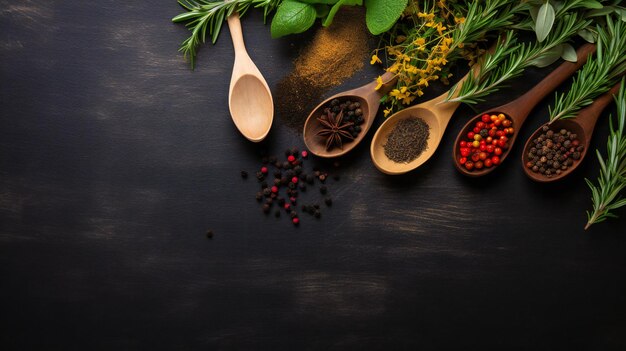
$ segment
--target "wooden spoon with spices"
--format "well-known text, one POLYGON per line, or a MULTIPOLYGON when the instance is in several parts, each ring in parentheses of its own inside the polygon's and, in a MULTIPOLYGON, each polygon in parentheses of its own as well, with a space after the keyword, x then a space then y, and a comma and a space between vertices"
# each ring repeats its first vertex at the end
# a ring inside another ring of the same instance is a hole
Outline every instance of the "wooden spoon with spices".
POLYGON ((371 127, 377 114, 381 98, 389 92, 395 84, 397 80, 393 73, 387 72, 381 77, 382 83, 378 90, 376 88, 379 83, 375 81, 361 87, 334 95, 324 101, 315 108, 308 117, 305 123, 303 131, 303 139, 309 151, 315 155, 324 158, 334 158, 344 155, 356 147, 364 138, 371 127), (328 134, 323 132, 324 126, 317 119, 321 117, 325 108, 335 99, 342 101, 347 100, 360 103, 360 108, 362 111, 363 124, 360 126, 361 130, 356 138, 352 140, 345 140, 340 147, 327 148, 328 134))
POLYGON ((461 130, 455 141, 453 152, 454 163, 458 171, 467 176, 472 177, 479 177, 490 173, 495 169, 505 160, 510 153, 522 126, 528 116, 535 106, 573 74, 586 62, 589 56, 595 52, 596 48, 595 44, 585 44, 577 50, 577 62, 564 62, 547 76, 538 84, 526 93, 517 99, 505 105, 480 113, 469 121, 461 130), (483 115, 499 115, 501 114, 506 115, 507 119, 512 121, 513 134, 507 136, 506 146, 499 157, 499 164, 494 164, 490 167, 473 168, 469 170, 460 162, 465 157, 461 155, 460 146, 460 142, 466 139, 469 132, 471 132, 478 121, 480 121, 483 115))
POLYGON ((273 122, 274 109, 272 96, 268 85, 263 76, 248 54, 245 47, 239 15, 235 13, 227 18, 235 52, 235 59, 229 91, 229 109, 235 125, 244 137, 253 142, 261 142, 268 134, 273 122))
POLYGON ((587 153, 595 126, 603 110, 614 100, 614 96, 619 90, 621 83, 617 83, 610 91, 596 99, 592 104, 581 110, 575 118, 569 119, 562 119, 547 123, 540 127, 527 141, 522 156, 522 164, 524 171, 529 178, 535 181, 544 183, 557 181, 564 178, 575 170, 581 163, 587 153), (540 135, 551 129, 556 134, 563 129, 576 135, 579 145, 567 146, 577 148, 582 146, 582 150, 573 152, 579 152, 578 160, 573 160, 573 164, 564 170, 559 170, 558 174, 549 176, 532 170, 533 165, 530 161, 529 155, 530 149, 534 147, 533 140, 537 139, 540 135))

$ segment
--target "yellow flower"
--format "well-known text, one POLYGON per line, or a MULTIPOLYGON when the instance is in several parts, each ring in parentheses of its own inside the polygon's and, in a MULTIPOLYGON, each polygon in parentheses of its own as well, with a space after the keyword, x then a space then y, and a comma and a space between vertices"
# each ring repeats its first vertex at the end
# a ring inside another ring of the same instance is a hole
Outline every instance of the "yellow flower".
POLYGON ((397 97, 401 94, 399 90, 398 89, 394 89, 388 94, 393 97, 397 97))
POLYGON ((442 25, 440 24, 442 23, 437 23, 437 24, 436 28, 439 34, 439 35, 443 35, 443 31, 447 29, 448 28, 442 25))
POLYGON ((460 24, 466 23, 465 22, 465 17, 459 17, 461 18, 454 17, 454 19, 455 23, 460 24))
POLYGON ((389 108, 385 109, 384 110, 384 117, 386 117, 391 113, 391 109, 389 108))
POLYGON ((422 90, 418 90, 417 89, 416 94, 420 97, 424 94, 422 90))
POLYGON ((415 45, 421 46, 425 45, 426 41, 424 38, 420 37, 421 38, 417 38, 414 42, 415 45))
POLYGON ((397 73, 400 66, 398 63, 394 63, 392 66, 387 69, 388 72, 397 73))
POLYGON ((381 76, 380 76, 376 79, 377 85, 375 89, 375 90, 379 90, 382 86, 383 85, 383 81, 381 76))
POLYGON ((382 62, 379 57, 375 54, 374 54, 371 59, 370 64, 373 65, 376 63, 382 63, 382 62))
POLYGON ((429 21, 431 21, 433 20, 435 16, 434 13, 425 13, 419 12, 418 15, 419 18, 424 18, 429 21))
POLYGON ((406 105, 409 105, 415 98, 415 96, 406 96, 402 99, 402 103, 406 105))
POLYGON ((427 87, 429 86, 428 79, 422 78, 420 78, 419 82, 418 80, 418 85, 427 87))

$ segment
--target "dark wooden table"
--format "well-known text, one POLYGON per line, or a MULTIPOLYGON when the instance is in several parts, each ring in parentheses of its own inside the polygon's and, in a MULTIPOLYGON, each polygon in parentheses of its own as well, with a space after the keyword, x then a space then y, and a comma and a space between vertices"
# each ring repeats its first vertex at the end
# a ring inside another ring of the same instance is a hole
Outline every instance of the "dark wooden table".
MULTIPOLYGON (((523 349, 532 350, 577 349, 599 350, 626 349, 626 223, 623 218, 582 230, 591 201, 584 177, 595 179, 599 162, 591 156, 577 173, 558 185, 534 184, 523 175, 517 156, 487 179, 467 179, 457 173, 450 158, 454 137, 473 110, 463 106, 456 114, 436 156, 418 171, 402 177, 388 177, 374 170, 366 142, 341 161, 340 181, 329 181, 335 202, 319 222, 304 216, 301 227, 263 215, 253 197, 258 185, 254 179, 242 180, 238 172, 259 168, 259 148, 278 154, 287 147, 303 145, 300 136, 277 121, 266 143, 254 146, 238 134, 228 115, 227 93, 233 54, 228 31, 224 31, 217 45, 202 47, 196 71, 191 71, 176 50, 188 31, 169 20, 181 11, 174 1, 130 1, 26 0, 0 2, 0 252, 2 350, 346 350, 523 349), (204 235, 209 228, 216 234, 211 241, 204 235)), ((272 87, 289 71, 301 36, 272 41, 259 13, 253 13, 243 21, 249 51, 272 87)), ((550 71, 532 70, 479 108, 493 106, 516 97, 550 71)), ((544 121, 551 98, 537 108, 521 132, 524 139, 544 121)), ((334 92, 368 82, 378 71, 370 66, 334 92)), ((607 112, 598 127, 592 146, 603 150, 608 131, 607 112)))

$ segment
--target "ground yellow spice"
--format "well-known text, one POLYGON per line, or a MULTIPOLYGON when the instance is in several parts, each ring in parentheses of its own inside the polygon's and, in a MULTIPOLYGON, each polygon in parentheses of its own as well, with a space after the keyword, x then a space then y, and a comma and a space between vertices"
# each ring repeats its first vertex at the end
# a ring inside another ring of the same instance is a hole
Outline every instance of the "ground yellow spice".
POLYGON ((293 70, 279 82, 276 91, 276 99, 277 115, 281 118, 284 124, 299 131, 301 131, 309 112, 321 102, 321 97, 332 88, 341 84, 362 68, 367 61, 371 52, 371 36, 365 24, 365 13, 361 7, 343 7, 336 16, 332 25, 318 30, 309 44, 305 46, 299 56, 295 59, 293 70))

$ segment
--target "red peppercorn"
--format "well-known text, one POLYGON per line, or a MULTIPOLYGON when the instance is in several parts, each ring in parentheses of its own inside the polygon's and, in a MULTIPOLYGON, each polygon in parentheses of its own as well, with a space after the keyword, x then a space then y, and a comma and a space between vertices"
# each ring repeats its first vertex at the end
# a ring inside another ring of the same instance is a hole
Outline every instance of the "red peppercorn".
POLYGON ((467 161, 467 157, 462 157, 459 159, 459 163, 461 164, 465 164, 467 161))
POLYGON ((460 151, 462 156, 465 157, 469 156, 470 152, 470 149, 468 148, 461 148, 460 151))
POLYGON ((292 206, 288 203, 287 202, 284 206, 285 211, 286 210, 289 210, 291 207, 292 206))
POLYGON ((307 158, 308 156, 308 152, 305 150, 304 149, 301 153, 301 154, 303 158, 307 158))
POLYGON ((297 200, 295 197, 290 197, 290 199, 291 203, 295 204, 297 200))
POLYGON ((488 114, 484 114, 483 116, 482 114, 481 120, 485 123, 491 122, 489 121, 491 120, 489 115, 488 114))
POLYGON ((271 189, 271 192, 276 193, 277 193, 279 189, 278 188, 277 186, 273 186, 271 189))
POLYGON ((504 148, 506 148, 506 141, 505 141, 501 139, 497 141, 499 147, 504 148))
POLYGON ((480 160, 480 153, 476 152, 471 155, 472 162, 473 161, 475 162, 480 160))
POLYGON ((491 159, 491 160, 494 166, 495 165, 499 165, 500 163, 500 158, 497 156, 493 156, 491 159))
POLYGON ((500 155, 503 153, 502 149, 498 147, 497 146, 494 150, 493 154, 494 152, 494 154, 499 156, 500 155))
POLYGON ((477 127, 474 127, 473 130, 474 133, 477 134, 479 133, 481 129, 477 127))
POLYGON ((477 161, 474 166, 475 166, 476 169, 482 169, 483 167, 483 162, 481 161, 477 161))
POLYGON ((299 223, 300 222, 298 217, 296 217, 292 219, 292 223, 295 225, 298 225, 299 223))
POLYGON ((467 142, 465 141, 461 141, 460 143, 460 147, 463 148, 467 147, 467 142))
POLYGON ((483 152, 487 150, 487 146, 485 144, 481 144, 479 149, 482 153, 483 152))
POLYGON ((473 132, 468 132, 467 136, 468 138, 469 139, 474 140, 474 137, 475 133, 473 132))
POLYGON ((484 166, 487 168, 489 168, 493 166, 492 160, 488 158, 484 162, 484 166))
POLYGON ((471 161, 467 161, 464 165, 467 170, 472 170, 474 166, 474 163, 471 161))
POLYGON ((480 152, 479 155, 480 160, 484 160, 487 159, 487 153, 483 152, 480 152))
POLYGON ((297 184, 299 179, 299 178, 294 176, 291 180, 292 183, 297 184))
POLYGON ((268 173, 268 169, 267 167, 263 167, 262 166, 261 171, 263 174, 267 174, 268 173))
POLYGON ((485 129, 485 123, 484 123, 481 121, 476 123, 476 127, 480 129, 481 131, 484 127, 485 129))
POLYGON ((493 153, 495 149, 496 148, 492 145, 487 145, 486 147, 486 151, 489 153, 493 153))
POLYGON ((495 136, 496 135, 496 131, 495 129, 491 129, 488 131, 488 135, 491 137, 495 136))
POLYGON ((288 155, 287 161, 291 163, 295 161, 296 160, 295 156, 291 155, 289 157, 288 155))
POLYGON ((511 120, 507 120, 509 119, 502 121, 502 126, 506 128, 510 127, 512 124, 511 120))

